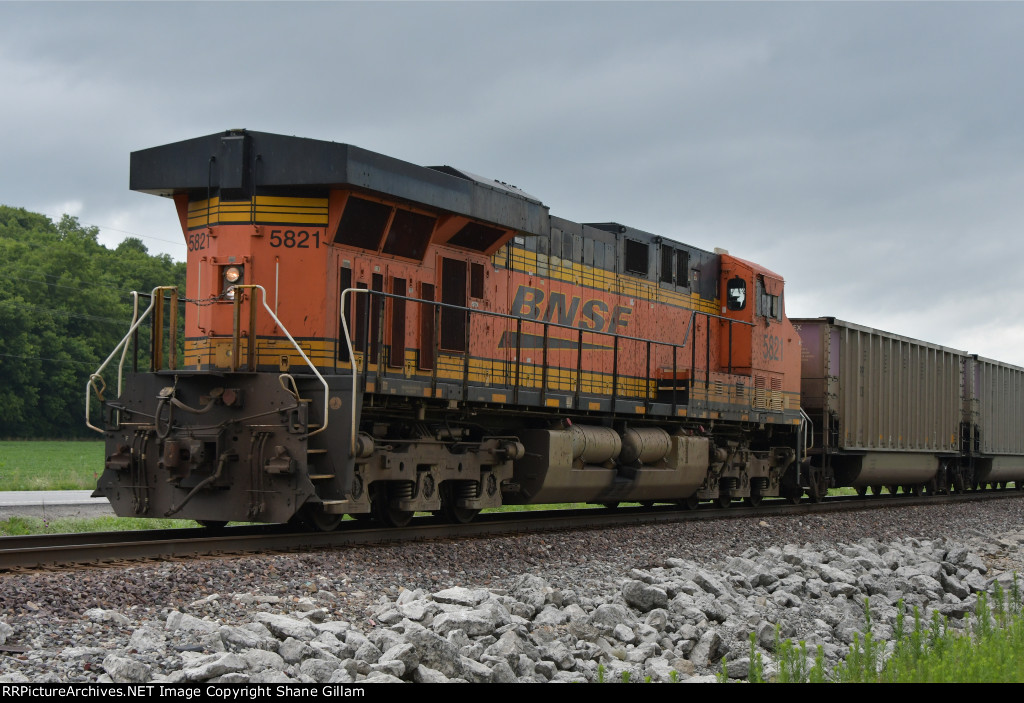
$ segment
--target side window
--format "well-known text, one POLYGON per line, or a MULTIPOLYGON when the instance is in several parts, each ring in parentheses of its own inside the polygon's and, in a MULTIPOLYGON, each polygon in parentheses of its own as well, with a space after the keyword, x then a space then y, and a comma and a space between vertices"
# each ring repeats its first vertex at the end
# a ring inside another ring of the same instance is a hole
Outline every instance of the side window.
POLYGON ((745 309, 746 305, 746 282, 741 278, 731 278, 727 284, 727 309, 730 311, 739 311, 745 309))
POLYGON ((778 320, 782 320, 782 306, 781 295, 774 295, 768 292, 767 287, 761 277, 759 276, 756 282, 757 300, 757 314, 764 317, 778 320))

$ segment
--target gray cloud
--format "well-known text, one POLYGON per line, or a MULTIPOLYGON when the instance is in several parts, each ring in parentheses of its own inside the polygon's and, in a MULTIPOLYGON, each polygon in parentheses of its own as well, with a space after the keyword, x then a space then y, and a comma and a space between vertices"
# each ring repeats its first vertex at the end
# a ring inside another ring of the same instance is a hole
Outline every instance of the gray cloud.
POLYGON ((790 315, 833 315, 1024 365, 1024 325, 1016 314, 1024 305, 1013 268, 1022 257, 1022 97, 1013 75, 1023 63, 1024 6, 1012 3, 4 3, 0 5, 0 76, 5 96, 0 116, 0 202, 58 214, 63 209, 104 227, 104 241, 117 242, 126 231, 144 235, 150 249, 184 257, 176 218, 168 202, 127 191, 128 152, 237 126, 353 143, 419 164, 447 163, 512 182, 543 199, 555 214, 581 221, 613 220, 761 262, 785 276, 790 315))

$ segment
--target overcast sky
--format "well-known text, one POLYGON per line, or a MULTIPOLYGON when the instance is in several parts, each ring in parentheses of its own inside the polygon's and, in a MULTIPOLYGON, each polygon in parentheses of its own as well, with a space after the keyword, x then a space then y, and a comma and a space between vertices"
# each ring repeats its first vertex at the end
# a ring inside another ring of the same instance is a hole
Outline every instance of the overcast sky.
POLYGON ((580 222, 615 221, 705 248, 719 247, 772 268, 785 278, 789 316, 835 316, 1024 366, 1024 238, 1024 89, 1024 3, 543 3, 0 3, 0 202, 59 217, 66 212, 102 229, 101 241, 112 246, 131 233, 151 249, 183 260, 186 252, 171 201, 128 191, 129 152, 238 127, 350 143, 422 165, 448 164, 517 185, 542 200, 557 215, 580 222))

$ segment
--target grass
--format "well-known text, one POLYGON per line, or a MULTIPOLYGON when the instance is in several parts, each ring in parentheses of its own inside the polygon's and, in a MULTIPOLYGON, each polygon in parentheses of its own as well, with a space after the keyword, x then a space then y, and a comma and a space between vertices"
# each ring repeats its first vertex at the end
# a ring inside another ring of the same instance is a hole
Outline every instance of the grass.
POLYGON ((51 520, 44 517, 22 517, 17 516, 4 520, 0 520, 0 537, 45 534, 65 534, 91 532, 105 532, 139 530, 151 530, 173 528, 197 528, 197 523, 191 520, 120 518, 112 516, 96 518, 59 518, 51 520))
POLYGON ((0 445, 0 491, 76 490, 93 489, 104 465, 104 443, 100 441, 2 441, 0 445))
MULTIPOLYGON (((979 593, 974 616, 963 630, 949 627, 947 620, 934 611, 930 621, 924 622, 916 605, 913 612, 913 628, 908 629, 902 600, 898 605, 898 616, 892 643, 873 638, 870 609, 865 601, 865 629, 862 635, 856 635, 847 657, 830 672, 825 672, 820 645, 812 663, 805 643, 780 642, 776 634, 778 674, 768 682, 765 678, 761 654, 755 651, 755 637, 751 634, 751 655, 750 682, 811 683, 835 682, 844 683, 1024 683, 1024 616, 1021 605, 1021 594, 1015 577, 1009 597, 996 582, 993 594, 979 593), (887 650, 892 650, 888 658, 882 655, 887 650)), ((719 679, 725 681, 727 671, 719 679)))
MULTIPOLYGON (((602 508, 603 506, 591 503, 561 503, 557 504, 537 504, 515 505, 503 505, 496 508, 486 508, 481 510, 481 514, 531 511, 562 510, 591 509, 602 508)), ((638 506, 640 503, 622 503, 622 507, 638 506)))

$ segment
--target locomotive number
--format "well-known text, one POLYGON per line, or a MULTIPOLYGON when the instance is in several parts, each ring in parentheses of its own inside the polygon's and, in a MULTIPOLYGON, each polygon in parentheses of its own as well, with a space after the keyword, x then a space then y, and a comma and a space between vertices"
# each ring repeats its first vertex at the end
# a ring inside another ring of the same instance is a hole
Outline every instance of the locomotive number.
POLYGON ((781 337, 774 335, 764 335, 764 357, 766 361, 782 361, 783 353, 783 346, 781 337))
POLYGON ((208 233, 204 232, 189 234, 187 238, 188 251, 198 251, 206 249, 209 243, 208 233))
POLYGON ((310 248, 319 248, 320 244, 320 234, 317 230, 311 233, 305 230, 284 230, 277 229, 271 230, 270 237, 270 243, 272 247, 297 248, 307 249, 310 248), (311 241, 313 246, 309 247, 311 241))

